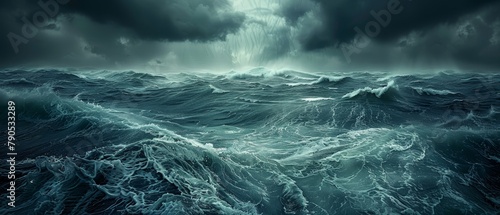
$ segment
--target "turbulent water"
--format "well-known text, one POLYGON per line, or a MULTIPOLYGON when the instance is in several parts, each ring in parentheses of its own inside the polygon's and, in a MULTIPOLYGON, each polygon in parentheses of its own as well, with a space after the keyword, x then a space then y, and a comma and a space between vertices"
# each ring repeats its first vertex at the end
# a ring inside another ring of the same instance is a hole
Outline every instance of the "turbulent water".
MULTIPOLYGON (((489 74, 445 72, 399 75, 381 72, 363 72, 314 74, 294 71, 274 71, 259 68, 248 71, 219 74, 204 73, 148 74, 135 72, 38 70, 34 71, 6 70, 0 72, 0 106, 5 111, 8 99, 16 102, 17 118, 17 192, 15 209, 6 206, 6 192, 1 192, 4 204, 0 208, 0 214, 146 214, 493 214, 500 212, 500 75, 489 74)), ((6 173, 9 165, 2 161, 0 172, 6 173)), ((2 190, 7 189, 7 181, 1 179, 2 190)), ((6 115, 2 114, 0 121, 6 123, 6 115)), ((3 142, 7 134, 1 133, 3 142)))

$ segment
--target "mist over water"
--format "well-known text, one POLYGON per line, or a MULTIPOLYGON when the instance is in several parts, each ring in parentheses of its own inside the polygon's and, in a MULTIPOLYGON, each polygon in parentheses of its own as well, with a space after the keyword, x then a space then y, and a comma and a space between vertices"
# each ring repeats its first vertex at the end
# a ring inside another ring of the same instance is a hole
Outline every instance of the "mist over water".
MULTIPOLYGON (((278 71, 257 68, 247 71, 222 74, 202 73, 186 73, 162 75, 135 72, 39 70, 35 71, 5 70, 0 72, 0 102, 4 111, 8 100, 15 100, 18 117, 17 133, 18 140, 17 186, 16 207, 8 210, 17 214, 496 214, 500 208, 500 75, 458 73, 451 71, 426 74, 397 75, 382 72, 308 73, 289 70, 278 71)), ((9 166, 2 161, 0 171, 5 173, 9 166)), ((5 190, 8 183, 1 181, 1 188, 5 190)), ((0 207, 0 215, 8 209, 0 207)), ((5 122, 6 116, 2 115, 0 121, 5 122)))

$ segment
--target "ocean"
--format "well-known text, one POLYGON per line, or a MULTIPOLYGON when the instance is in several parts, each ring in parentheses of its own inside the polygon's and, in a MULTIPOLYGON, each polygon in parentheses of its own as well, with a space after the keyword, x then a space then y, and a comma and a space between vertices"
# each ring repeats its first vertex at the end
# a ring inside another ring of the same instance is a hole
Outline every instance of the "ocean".
MULTIPOLYGON (((16 103, 16 208, 6 207, 8 180, 0 180, 2 204, 0 214, 499 214, 500 207, 500 75, 491 73, 463 73, 451 71, 419 72, 400 74, 388 72, 305 72, 256 68, 251 70, 226 72, 146 73, 131 71, 59 70, 54 69, 22 70, 11 69, 0 71, 0 107, 3 113, 7 111, 7 101, 16 103)), ((10 165, 3 160, 0 164, 3 179, 10 165)), ((7 114, 1 114, 2 131, 7 126, 7 114)), ((2 132, 0 138, 5 143, 8 133, 2 132)))

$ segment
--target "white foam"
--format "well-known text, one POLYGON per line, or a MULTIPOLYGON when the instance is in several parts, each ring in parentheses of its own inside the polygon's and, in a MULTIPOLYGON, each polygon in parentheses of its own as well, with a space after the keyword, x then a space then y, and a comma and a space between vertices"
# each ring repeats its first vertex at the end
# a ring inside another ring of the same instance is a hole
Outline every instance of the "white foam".
POLYGON ((302 98, 301 100, 309 102, 321 101, 328 100, 334 100, 333 98, 319 97, 313 97, 311 98, 302 98))
POLYGON ((358 89, 343 96, 342 98, 353 98, 359 95, 362 95, 366 93, 370 93, 375 95, 375 96, 379 98, 385 93, 392 87, 394 87, 394 80, 390 80, 387 85, 383 87, 377 88, 366 87, 361 89, 358 89))
POLYGON ((459 94, 448 90, 438 90, 430 88, 415 87, 411 87, 420 95, 426 94, 429 95, 450 95, 459 94))
POLYGON ((212 93, 217 94, 227 93, 230 91, 223 90, 212 85, 209 85, 209 87, 213 90, 212 93))
POLYGON ((331 82, 337 82, 342 80, 346 78, 344 77, 332 77, 322 76, 320 77, 314 81, 310 82, 289 83, 288 83, 285 85, 293 87, 300 86, 309 86, 318 84, 322 83, 331 82))

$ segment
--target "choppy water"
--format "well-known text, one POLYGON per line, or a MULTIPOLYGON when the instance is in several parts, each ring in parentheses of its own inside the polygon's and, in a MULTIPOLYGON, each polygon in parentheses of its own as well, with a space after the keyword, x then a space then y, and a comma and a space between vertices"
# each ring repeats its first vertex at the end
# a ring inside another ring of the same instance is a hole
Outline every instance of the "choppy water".
MULTIPOLYGON (((8 70, 0 72, 0 100, 2 109, 6 110, 7 99, 17 102, 18 126, 18 191, 15 210, 0 206, 0 213, 25 214, 392 214, 497 214, 500 208, 500 75, 445 72, 430 74, 397 75, 379 72, 313 74, 291 71, 272 71, 259 68, 250 71, 221 74, 198 73, 154 75, 134 72, 41 70, 37 71, 8 70)), ((6 172, 8 165, 2 161, 0 172, 6 172)), ((2 179, 2 190, 6 189, 7 183, 2 179)), ((2 113, 1 122, 6 122, 6 116, 2 113)), ((3 203, 7 192, 2 192, 3 203)))

